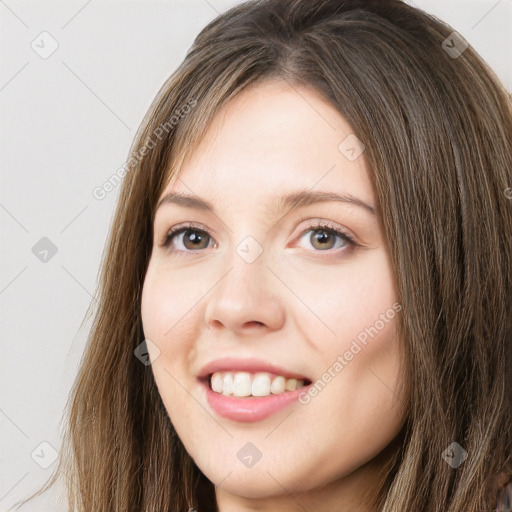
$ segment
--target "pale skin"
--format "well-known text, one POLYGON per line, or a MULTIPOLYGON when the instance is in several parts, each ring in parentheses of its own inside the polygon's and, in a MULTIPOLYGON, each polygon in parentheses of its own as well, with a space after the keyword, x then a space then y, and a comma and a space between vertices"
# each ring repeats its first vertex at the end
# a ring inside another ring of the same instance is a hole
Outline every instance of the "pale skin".
POLYGON ((335 375, 307 404, 295 403, 258 422, 244 423, 220 417, 209 406, 196 376, 203 365, 219 357, 256 357, 318 379, 347 351, 360 332, 373 325, 397 303, 395 279, 380 217, 353 203, 337 201, 320 202, 293 209, 276 209, 276 198, 300 190, 349 194, 376 209, 376 200, 363 154, 351 162, 337 146, 353 131, 339 112, 312 89, 292 86, 283 81, 268 81, 244 91, 228 103, 214 119, 204 138, 185 161, 178 178, 170 182, 160 198, 173 191, 199 197, 213 204, 213 211, 166 203, 157 210, 154 226, 154 244, 143 288, 142 315, 144 333, 161 351, 151 351, 153 373, 166 410, 185 448, 208 479, 214 483, 220 512, 269 511, 372 511, 361 502, 364 493, 375 489, 376 474, 388 456, 386 449, 402 427, 404 401, 398 396, 402 373, 401 350, 396 331, 397 316, 387 321, 335 375), (247 236, 252 236, 264 252, 250 264, 236 250, 247 236), (195 230, 176 235, 166 248, 160 245, 171 228, 179 227, 191 221, 202 234, 202 244, 192 243, 195 230), (251 469, 242 464, 236 454, 249 441, 263 454, 251 469), (318 221, 353 237, 360 247, 353 247, 340 235, 319 237, 318 221))

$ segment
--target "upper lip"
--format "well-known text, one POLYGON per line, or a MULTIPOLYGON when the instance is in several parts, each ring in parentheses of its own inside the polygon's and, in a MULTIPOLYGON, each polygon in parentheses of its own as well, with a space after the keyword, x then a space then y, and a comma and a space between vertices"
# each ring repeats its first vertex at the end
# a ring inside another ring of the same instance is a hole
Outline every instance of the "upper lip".
POLYGON ((198 374, 198 378, 206 378, 215 372, 224 371, 244 371, 253 373, 260 372, 267 372, 283 376, 286 378, 293 378, 307 381, 311 380, 300 374, 279 366, 272 364, 260 359, 254 358, 248 358, 240 359, 229 357, 213 360, 202 367, 198 374))

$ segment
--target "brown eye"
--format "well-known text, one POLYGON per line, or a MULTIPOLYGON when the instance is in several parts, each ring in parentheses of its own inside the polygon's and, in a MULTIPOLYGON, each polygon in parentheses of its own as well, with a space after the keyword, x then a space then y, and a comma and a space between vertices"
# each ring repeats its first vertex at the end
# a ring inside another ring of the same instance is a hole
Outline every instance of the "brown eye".
POLYGON ((323 225, 316 225, 309 228, 302 236, 311 233, 308 238, 308 241, 311 246, 318 251, 328 251, 334 249, 343 249, 349 246, 356 246, 356 244, 352 237, 334 228, 321 224, 323 225))
POLYGON ((204 248, 208 247, 209 236, 204 232, 193 230, 188 229, 183 232, 183 240, 184 246, 191 250, 195 250, 204 248), (206 245, 203 244, 206 240, 206 245))
POLYGON ((173 242, 182 244, 185 249, 177 248, 177 250, 191 251, 200 250, 208 247, 211 238, 205 231, 187 227, 183 227, 168 233, 163 245, 171 250, 170 246, 173 242))
POLYGON ((331 246, 335 238, 332 233, 324 229, 313 231, 312 235, 310 236, 310 240, 313 246, 316 248, 323 250, 332 248, 331 246))

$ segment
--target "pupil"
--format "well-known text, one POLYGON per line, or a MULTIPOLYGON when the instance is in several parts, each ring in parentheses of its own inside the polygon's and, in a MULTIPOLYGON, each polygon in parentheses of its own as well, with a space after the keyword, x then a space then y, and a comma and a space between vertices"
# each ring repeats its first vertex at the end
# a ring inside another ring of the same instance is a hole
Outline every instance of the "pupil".
POLYGON ((201 236, 194 232, 191 232, 189 235, 189 240, 194 243, 200 241, 201 236))

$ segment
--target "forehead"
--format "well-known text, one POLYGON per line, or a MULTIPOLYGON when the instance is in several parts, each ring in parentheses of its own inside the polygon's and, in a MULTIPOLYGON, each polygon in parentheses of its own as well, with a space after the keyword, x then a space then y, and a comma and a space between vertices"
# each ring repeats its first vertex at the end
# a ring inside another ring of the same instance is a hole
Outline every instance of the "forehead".
POLYGON ((349 136, 353 136, 351 126, 336 109, 312 88, 293 86, 283 81, 267 81, 244 90, 223 106, 214 117, 203 137, 188 154, 179 171, 168 184, 159 199, 171 192, 178 192, 209 197, 213 201, 236 201, 243 197, 250 198, 259 204, 272 196, 299 190, 314 189, 351 194, 373 205, 374 197, 363 154, 354 160, 348 160, 339 145, 349 136))

